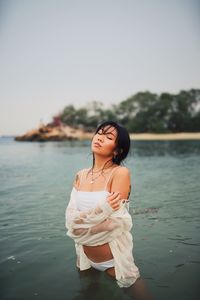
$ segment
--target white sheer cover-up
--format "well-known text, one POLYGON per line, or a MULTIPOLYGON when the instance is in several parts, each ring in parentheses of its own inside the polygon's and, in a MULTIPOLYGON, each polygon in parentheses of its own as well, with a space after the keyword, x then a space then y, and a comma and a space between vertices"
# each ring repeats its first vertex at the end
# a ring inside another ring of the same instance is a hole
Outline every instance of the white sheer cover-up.
POLYGON ((77 267, 81 270, 89 269, 91 266, 90 262, 84 252, 83 245, 92 246, 102 245, 108 243, 110 247, 114 260, 115 273, 117 282, 120 287, 129 287, 140 277, 139 268, 135 265, 132 252, 133 248, 133 239, 130 231, 132 227, 132 218, 128 211, 128 205, 125 200, 121 202, 120 209, 114 211, 106 200, 107 199, 102 199, 95 208, 84 211, 78 210, 76 204, 76 196, 78 191, 74 188, 73 188, 71 193, 69 202, 65 212, 65 225, 68 230, 66 234, 74 240, 77 257, 77 267))

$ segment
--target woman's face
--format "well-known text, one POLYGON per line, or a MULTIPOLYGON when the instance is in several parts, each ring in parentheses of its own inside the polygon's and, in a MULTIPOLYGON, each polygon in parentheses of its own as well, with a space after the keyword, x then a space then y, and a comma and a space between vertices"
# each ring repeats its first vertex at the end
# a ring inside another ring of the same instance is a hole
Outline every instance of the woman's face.
POLYGON ((114 149, 115 150, 117 145, 116 142, 117 134, 117 130, 113 127, 108 125, 108 126, 105 127, 99 130, 94 136, 92 142, 91 149, 94 154, 99 154, 108 157, 113 157, 114 153, 114 149))

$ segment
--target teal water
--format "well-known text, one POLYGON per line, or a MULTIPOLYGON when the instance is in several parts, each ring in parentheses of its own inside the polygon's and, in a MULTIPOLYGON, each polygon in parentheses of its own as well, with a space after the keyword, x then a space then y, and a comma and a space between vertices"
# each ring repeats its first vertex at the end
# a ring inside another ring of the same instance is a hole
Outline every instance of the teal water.
MULTIPOLYGON (((66 236, 64 215, 72 185, 73 177, 77 170, 91 165, 90 142, 54 142, 42 143, 16 142, 11 138, 0 138, 0 271, 0 299, 5 300, 39 299, 44 300, 56 299, 60 300, 107 299, 130 299, 116 284, 113 280, 102 273, 96 271, 89 275, 80 274, 75 267, 75 254, 73 241, 66 236)), ((132 145, 132 151, 126 163, 132 173, 132 189, 130 209, 133 219, 134 257, 142 275, 155 299, 188 299, 192 300, 199 299, 200 251, 200 203, 199 199, 200 191, 199 179, 200 175, 200 141, 168 141, 156 142, 150 141, 144 142, 134 141, 132 145)))

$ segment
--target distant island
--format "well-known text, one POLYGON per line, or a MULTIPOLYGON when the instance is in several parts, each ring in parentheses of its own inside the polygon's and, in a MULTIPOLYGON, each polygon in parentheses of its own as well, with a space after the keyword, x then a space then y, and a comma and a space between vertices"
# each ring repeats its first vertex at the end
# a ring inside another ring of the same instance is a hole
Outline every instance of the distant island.
POLYGON ((200 125, 200 89, 192 89, 188 91, 181 91, 177 94, 163 93, 159 95, 147 91, 140 92, 117 104, 113 104, 108 108, 104 108, 103 102, 94 101, 88 104, 86 107, 76 108, 72 105, 68 105, 60 112, 53 116, 52 122, 46 124, 42 124, 36 129, 31 130, 20 136, 14 138, 18 141, 60 141, 78 139, 90 139, 97 125, 104 121, 110 120, 118 122, 127 128, 130 133, 132 139, 154 139, 159 140, 166 139, 199 139, 200 125))
POLYGON ((40 125, 39 128, 31 130, 24 134, 20 136, 16 136, 15 139, 17 141, 30 141, 34 142, 58 141, 73 140, 77 140, 90 139, 92 135, 91 133, 87 132, 83 129, 80 129, 74 128, 64 124, 54 125, 56 124, 49 124, 45 125, 40 125))
MULTIPOLYGON (((17 141, 25 141, 40 142, 55 141, 78 140, 87 140, 92 139, 93 133, 82 130, 76 129, 65 125, 63 126, 50 127, 49 125, 45 125, 37 129, 31 130, 21 136, 18 136, 14 138, 17 141)), ((200 132, 193 132, 195 133, 187 132, 183 132, 181 133, 166 133, 162 134, 156 133, 131 133, 130 136, 131 140, 169 140, 200 140, 200 132)))

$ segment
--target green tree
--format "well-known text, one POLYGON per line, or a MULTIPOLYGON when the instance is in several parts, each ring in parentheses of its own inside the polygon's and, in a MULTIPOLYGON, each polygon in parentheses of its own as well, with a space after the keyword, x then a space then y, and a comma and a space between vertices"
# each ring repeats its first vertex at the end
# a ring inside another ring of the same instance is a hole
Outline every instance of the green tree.
POLYGON ((69 105, 64 108, 63 112, 59 114, 61 121, 66 124, 77 127, 82 126, 91 131, 95 129, 99 123, 109 120, 117 121, 128 128, 129 132, 155 132, 159 133, 166 132, 176 132, 187 131, 189 132, 200 131, 200 89, 192 89, 188 91, 181 91, 176 95, 168 93, 162 93, 159 95, 148 91, 140 92, 117 104, 113 104, 110 108, 105 109, 102 102, 94 101, 81 108, 77 109, 72 105, 69 105))
POLYGON ((169 130, 173 132, 192 131, 199 131, 200 129, 198 125, 198 117, 200 101, 200 90, 190 89, 192 90, 186 91, 182 91, 178 94, 173 96, 173 100, 172 107, 169 118, 168 125, 169 130), (195 127, 193 123, 193 122, 195 121, 195 127))
POLYGON ((69 105, 64 108, 63 112, 60 113, 60 120, 64 123, 70 126, 76 126, 76 114, 77 112, 73 105, 69 105))
POLYGON ((154 108, 156 104, 158 99, 157 95, 147 91, 145 92, 141 92, 134 95, 119 104, 115 111, 118 117, 118 120, 125 126, 126 126, 129 131, 138 132, 145 132, 149 131, 151 127, 150 123, 152 119, 152 115, 154 112, 154 108))

